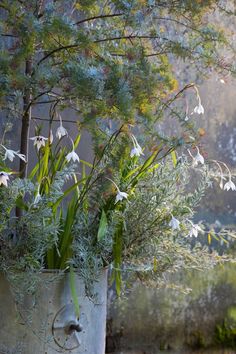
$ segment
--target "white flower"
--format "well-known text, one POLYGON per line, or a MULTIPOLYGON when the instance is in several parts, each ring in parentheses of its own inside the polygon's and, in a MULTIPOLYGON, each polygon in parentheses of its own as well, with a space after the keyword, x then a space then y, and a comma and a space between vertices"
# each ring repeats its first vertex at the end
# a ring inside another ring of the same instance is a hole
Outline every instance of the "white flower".
POLYGON ((196 157, 195 155, 194 157, 188 149, 188 151, 193 160, 192 162, 192 166, 194 167, 198 165, 198 163, 204 164, 205 161, 203 156, 201 155, 198 147, 196 145, 197 151, 196 157))
POLYGON ((42 198, 39 192, 39 190, 36 195, 33 203, 34 205, 38 203, 42 198))
POLYGON ((179 226, 180 224, 179 220, 177 220, 172 214, 172 218, 170 222, 169 221, 169 226, 174 230, 178 229, 179 231, 180 227, 179 226))
POLYGON ((45 141, 49 140, 48 139, 42 136, 36 136, 29 139, 34 141, 34 146, 37 146, 38 151, 40 148, 45 146, 45 141))
POLYGON ((193 112, 199 114, 204 114, 204 107, 202 105, 200 99, 199 102, 197 106, 195 107, 193 112))
POLYGON ((130 154, 131 158, 135 156, 139 156, 138 157, 141 155, 144 155, 140 146, 138 147, 133 147, 131 150, 130 154))
POLYGON ((235 184, 233 183, 231 178, 232 178, 231 172, 229 168, 224 162, 220 161, 213 160, 213 162, 215 162, 219 168, 220 170, 220 188, 229 191, 231 188, 234 191, 236 188, 235 184), (227 179, 223 176, 223 171, 220 165, 220 163, 225 167, 228 172, 228 177, 229 179, 227 183, 223 186, 223 180, 227 179))
POLYGON ((132 141, 134 146, 131 150, 130 154, 131 158, 135 156, 139 157, 140 156, 145 154, 142 152, 142 148, 141 147, 138 143, 137 140, 134 135, 131 135, 132 141))
POLYGON ((15 152, 18 157, 26 163, 27 161, 26 160, 26 156, 25 155, 18 152, 15 152))
POLYGON ((201 103, 201 100, 199 92, 197 87, 194 84, 194 88, 196 92, 198 101, 198 105, 196 106, 191 114, 195 113, 200 114, 204 114, 204 108, 201 103))
POLYGON ((236 186, 235 185, 232 181, 230 177, 229 180, 224 186, 224 190, 230 191, 228 190, 232 189, 233 191, 236 190, 236 186))
POLYGON ((59 127, 58 128, 56 132, 56 135, 58 139, 61 139, 61 137, 65 136, 69 135, 68 134, 67 130, 63 127, 62 122, 61 122, 59 127))
POLYGON ((59 118, 60 122, 60 126, 58 128, 56 132, 56 137, 57 135, 58 139, 61 139, 61 137, 65 136, 69 135, 68 134, 67 130, 63 127, 61 115, 57 113, 57 115, 59 118))
POLYGON ((107 177, 105 177, 113 183, 117 190, 117 194, 115 200, 115 205, 118 202, 128 198, 128 194, 125 192, 120 191, 119 187, 117 185, 114 181, 107 177))
POLYGON ((74 161, 72 162, 80 162, 79 156, 77 154, 73 149, 71 152, 66 155, 66 159, 68 163, 69 162, 72 160, 74 161))
POLYGON ((8 150, 5 146, 1 145, 5 150, 5 155, 3 160, 9 159, 12 162, 15 156, 17 156, 25 162, 26 162, 26 156, 22 154, 18 152, 20 151, 16 151, 9 149, 8 150))
POLYGON ((190 230, 188 235, 186 236, 190 237, 194 236, 197 237, 199 232, 204 232, 198 224, 194 224, 191 222, 190 222, 192 226, 190 230))
POLYGON ((7 187, 8 186, 9 174, 5 172, 1 171, 0 172, 0 185, 3 185, 7 187))
POLYGON ((128 194, 125 192, 121 192, 118 188, 117 196, 116 194, 115 204, 118 202, 124 200, 122 199, 126 199, 128 198, 128 194))
POLYGON ((202 164, 204 164, 205 160, 204 162, 204 157, 200 154, 198 146, 197 148, 196 146, 197 150, 197 154, 194 158, 197 163, 200 162, 202 164))
POLYGON ((5 151, 5 155, 3 160, 4 160, 8 159, 12 162, 15 156, 15 154, 13 150, 7 149, 5 151))
POLYGON ((49 144, 51 145, 52 144, 54 139, 52 131, 52 129, 50 129, 49 136, 49 144))

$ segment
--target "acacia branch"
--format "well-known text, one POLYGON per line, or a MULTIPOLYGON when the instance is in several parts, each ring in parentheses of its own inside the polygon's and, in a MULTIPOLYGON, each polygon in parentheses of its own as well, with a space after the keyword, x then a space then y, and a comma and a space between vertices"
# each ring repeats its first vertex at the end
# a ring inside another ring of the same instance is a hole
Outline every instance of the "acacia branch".
POLYGON ((174 22, 178 24, 194 31, 202 35, 203 33, 201 31, 194 27, 190 25, 186 24, 185 23, 178 20, 172 18, 162 17, 156 17, 153 19, 160 20, 169 21, 174 22))
POLYGON ((121 40, 125 39, 129 40, 134 39, 160 39, 160 38, 164 40, 169 40, 166 38, 161 37, 158 35, 153 36, 151 35, 129 35, 125 36, 121 36, 106 38, 95 40, 94 43, 100 43, 110 41, 121 40))
MULTIPOLYGON (((120 36, 107 38, 99 39, 92 42, 95 43, 99 43, 111 41, 126 39, 126 40, 137 39, 158 39, 161 37, 157 35, 156 36, 146 35, 128 35, 126 36, 120 36)), ((74 43, 76 44, 72 44, 65 46, 63 46, 56 48, 50 52, 48 53, 42 58, 38 61, 37 66, 38 66, 43 62, 52 56, 56 53, 65 50, 78 48, 81 45, 78 43, 74 43)), ((163 38, 161 39, 166 40, 168 40, 169 39, 163 38)))
MULTIPOLYGON (((163 51, 151 53, 143 54, 143 57, 152 57, 161 55, 170 53, 170 50, 166 50, 164 51, 163 49, 163 51)), ((110 53, 111 56, 120 57, 124 57, 129 58, 129 57, 128 53, 110 53)))
POLYGON ((80 46, 78 45, 80 44, 70 44, 72 45, 63 46, 56 48, 47 54, 42 58, 38 61, 37 66, 39 66, 39 65, 50 57, 54 55, 55 53, 65 50, 72 49, 80 46))
POLYGON ((115 17, 123 16, 125 14, 123 13, 119 13, 115 14, 117 13, 113 14, 101 15, 90 17, 91 18, 86 18, 75 23, 73 24, 75 25, 79 25, 86 22, 92 21, 98 19, 110 18, 115 17))

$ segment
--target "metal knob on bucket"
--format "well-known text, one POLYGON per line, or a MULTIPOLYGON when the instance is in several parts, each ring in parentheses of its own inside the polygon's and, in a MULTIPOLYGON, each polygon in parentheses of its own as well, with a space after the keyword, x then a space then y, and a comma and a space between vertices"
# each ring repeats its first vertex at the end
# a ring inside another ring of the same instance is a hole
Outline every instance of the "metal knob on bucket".
POLYGON ((78 319, 77 316, 76 318, 74 305, 71 303, 62 307, 57 313, 54 318, 52 326, 52 332, 55 343, 61 348, 65 350, 72 351, 80 346, 83 339, 85 333, 84 328, 86 327, 87 321, 85 314, 82 311, 78 319))

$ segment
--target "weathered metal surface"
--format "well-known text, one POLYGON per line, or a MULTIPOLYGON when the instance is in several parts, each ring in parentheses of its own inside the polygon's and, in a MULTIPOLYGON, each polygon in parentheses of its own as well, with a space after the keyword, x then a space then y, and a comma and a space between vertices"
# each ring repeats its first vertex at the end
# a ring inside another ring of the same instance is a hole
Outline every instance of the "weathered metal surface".
POLYGON ((80 309, 80 314, 78 319, 76 315, 69 285, 69 275, 65 274, 56 277, 52 274, 42 274, 42 282, 35 297, 25 296, 23 305, 16 307, 13 296, 11 295, 9 284, 2 274, 0 277, 0 353, 45 354, 65 353, 82 354, 105 354, 106 305, 107 299, 107 272, 104 270, 94 287, 96 297, 92 300, 85 296, 85 292, 84 285, 80 278, 76 277, 76 288, 80 309), (33 307, 33 310, 27 311, 33 307))

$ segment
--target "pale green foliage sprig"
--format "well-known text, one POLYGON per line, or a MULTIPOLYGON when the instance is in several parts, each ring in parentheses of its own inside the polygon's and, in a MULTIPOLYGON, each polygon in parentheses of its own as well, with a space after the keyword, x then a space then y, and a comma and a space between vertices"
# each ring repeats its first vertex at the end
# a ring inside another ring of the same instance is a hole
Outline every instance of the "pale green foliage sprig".
POLYGON ((53 219, 52 210, 49 205, 50 201, 45 196, 36 207, 34 201, 35 186, 31 181, 27 180, 15 179, 9 186, 9 188, 1 189, 1 204, 4 204, 5 208, 2 207, 0 237, 2 246, 1 249, 1 269, 10 268, 12 272, 14 269, 20 271, 32 269, 40 269, 45 267, 44 260, 45 252, 53 246, 57 241, 58 234, 60 227, 58 221, 53 219), (18 220, 14 215, 16 205, 20 205, 24 199, 24 215, 18 220))
POLYGON ((142 243, 148 243, 150 239, 156 239, 157 240, 172 234, 174 233, 169 226, 169 222, 172 214, 177 218, 181 220, 180 218, 192 217, 193 213, 191 201, 186 202, 185 198, 186 190, 189 180, 189 166, 186 164, 178 164, 173 170, 173 164, 171 160, 165 158, 165 162, 158 167, 156 171, 141 182, 136 189, 136 197, 128 204, 125 212, 125 216, 127 233, 127 254, 129 254, 129 244, 137 244, 141 252, 143 248, 141 247, 142 243))
POLYGON ((74 175, 76 172, 77 168, 78 167, 72 164, 64 167, 63 170, 59 171, 56 172, 52 182, 50 186, 50 191, 48 195, 47 196, 47 201, 52 203, 52 204, 59 200, 59 199, 63 197, 64 193, 63 191, 66 183, 69 185, 73 182, 74 175))
MULTIPOLYGON (((193 185, 195 183, 195 187, 192 192, 190 192, 186 195, 185 199, 186 203, 187 203, 191 204, 193 208, 197 208, 199 206, 202 199, 205 195, 206 194, 206 190, 212 187, 212 183, 213 183, 208 166, 203 166, 199 171, 198 175, 196 176, 195 177, 195 182, 192 178, 193 185)), ((214 178, 214 173, 213 176, 214 178)))
POLYGON ((110 225, 102 240, 97 243, 97 231, 99 227, 99 217, 94 217, 94 213, 85 212, 82 208, 78 210, 77 217, 73 229, 73 242, 72 246, 73 252, 73 256, 69 263, 71 265, 76 269, 78 269, 85 282, 86 286, 88 292, 94 282, 98 277, 102 269, 110 264, 112 260, 112 249, 114 228, 110 225))

